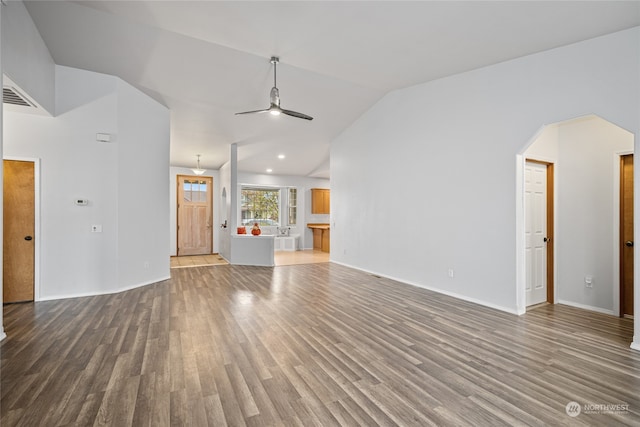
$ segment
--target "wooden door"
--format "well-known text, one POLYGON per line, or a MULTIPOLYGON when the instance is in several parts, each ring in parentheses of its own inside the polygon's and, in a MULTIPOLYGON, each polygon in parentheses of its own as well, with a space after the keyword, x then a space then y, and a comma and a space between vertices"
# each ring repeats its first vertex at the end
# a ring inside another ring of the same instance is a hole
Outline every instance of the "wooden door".
POLYGON ((634 281, 633 277, 634 273, 634 227, 633 222, 634 214, 633 201, 634 203, 633 192, 633 155, 623 155, 621 159, 620 212, 620 316, 632 316, 634 312, 634 281))
POLYGON ((177 255, 199 255, 212 253, 212 189, 213 179, 209 177, 187 176, 178 176, 178 185, 177 240, 178 244, 177 255))
POLYGON ((547 171, 547 165, 527 161, 525 168, 525 242, 526 264, 526 306, 538 304, 547 301, 547 171))
POLYGON ((4 160, 3 209, 3 303, 34 301, 34 280, 35 260, 34 243, 35 221, 35 166, 33 162, 24 161, 4 160))

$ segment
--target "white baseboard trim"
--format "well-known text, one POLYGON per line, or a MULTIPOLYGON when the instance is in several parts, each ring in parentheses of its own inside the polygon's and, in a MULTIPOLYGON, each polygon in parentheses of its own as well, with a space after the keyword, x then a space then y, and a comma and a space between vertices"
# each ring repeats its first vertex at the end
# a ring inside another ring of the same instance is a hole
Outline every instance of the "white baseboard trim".
POLYGON ((640 342, 636 341, 636 337, 634 335, 634 338, 630 346, 630 348, 636 350, 636 351, 640 351, 640 342))
POLYGON ((1 341, 7 337, 6 333, 5 333, 3 328, 0 328, 0 341, 1 341))
POLYGON ((153 280, 131 285, 116 289, 106 292, 90 292, 73 294, 61 295, 57 295, 45 297, 41 297, 38 301, 49 301, 63 299, 86 297, 96 296, 101 295, 107 295, 114 294, 150 285, 170 279, 170 276, 163 276, 153 280))
POLYGON ((413 286, 425 289, 461 300, 477 304, 486 307, 516 315, 521 315, 516 308, 510 308, 498 305, 485 301, 452 292, 445 291, 441 289, 432 287, 419 283, 408 281, 405 279, 398 278, 381 273, 373 271, 330 259, 330 262, 350 268, 396 281, 413 286))
POLYGON ((557 303, 560 304, 571 306, 577 308, 588 310, 605 314, 614 315, 615 317, 616 313, 612 310, 604 309, 603 308, 591 306, 574 302, 563 300, 558 300, 557 303))

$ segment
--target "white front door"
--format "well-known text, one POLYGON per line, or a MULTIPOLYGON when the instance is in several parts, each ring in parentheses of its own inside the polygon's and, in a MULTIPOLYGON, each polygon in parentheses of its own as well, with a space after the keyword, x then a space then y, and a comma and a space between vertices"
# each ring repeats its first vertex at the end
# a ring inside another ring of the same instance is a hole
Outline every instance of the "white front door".
POLYGON ((546 246, 547 226, 546 222, 547 214, 547 165, 541 164, 526 161, 525 172, 525 230, 526 236, 525 240, 526 260, 526 305, 529 306, 547 301, 547 250, 546 246))

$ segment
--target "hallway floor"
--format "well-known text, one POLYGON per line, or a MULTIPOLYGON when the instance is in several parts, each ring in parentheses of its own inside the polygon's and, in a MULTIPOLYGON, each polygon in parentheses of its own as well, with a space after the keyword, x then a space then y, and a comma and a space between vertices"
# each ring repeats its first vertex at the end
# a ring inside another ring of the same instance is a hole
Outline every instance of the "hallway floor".
MULTIPOLYGON (((321 263, 329 262, 329 253, 316 250, 302 250, 300 251, 277 251, 274 255, 275 266, 321 263)), ((199 267, 203 266, 222 265, 228 264, 228 262, 218 254, 213 254, 209 255, 202 255, 171 257, 171 268, 199 267)))

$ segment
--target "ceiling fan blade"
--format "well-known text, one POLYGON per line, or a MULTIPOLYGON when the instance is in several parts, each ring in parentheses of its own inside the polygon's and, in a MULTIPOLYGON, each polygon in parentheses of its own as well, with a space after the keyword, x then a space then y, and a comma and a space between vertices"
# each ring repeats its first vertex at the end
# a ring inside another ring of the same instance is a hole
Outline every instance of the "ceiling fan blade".
POLYGON ((309 116, 305 114, 289 110, 282 109, 281 112, 286 115, 307 120, 313 120, 313 117, 309 116))
POLYGON ((269 109, 264 109, 262 110, 257 110, 242 112, 235 113, 235 115, 251 114, 254 113, 263 113, 268 112, 271 110, 269 109))

